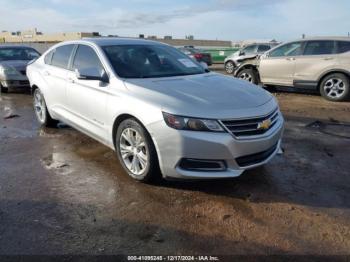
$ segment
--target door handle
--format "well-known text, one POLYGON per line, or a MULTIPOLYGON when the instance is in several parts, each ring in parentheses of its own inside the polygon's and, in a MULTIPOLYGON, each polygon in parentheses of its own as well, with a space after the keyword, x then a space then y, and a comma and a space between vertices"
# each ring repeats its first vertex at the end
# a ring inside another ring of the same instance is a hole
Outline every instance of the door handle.
POLYGON ((71 83, 75 83, 75 80, 72 78, 68 78, 68 82, 71 83))
POLYGON ((331 57, 328 57, 326 58, 323 59, 327 61, 329 60, 333 60, 335 58, 331 57))
POLYGON ((294 58, 295 57, 291 58, 286 58, 286 60, 291 61, 297 60, 294 58))
POLYGON ((47 71, 44 71, 43 74, 45 76, 49 76, 51 74, 47 71))

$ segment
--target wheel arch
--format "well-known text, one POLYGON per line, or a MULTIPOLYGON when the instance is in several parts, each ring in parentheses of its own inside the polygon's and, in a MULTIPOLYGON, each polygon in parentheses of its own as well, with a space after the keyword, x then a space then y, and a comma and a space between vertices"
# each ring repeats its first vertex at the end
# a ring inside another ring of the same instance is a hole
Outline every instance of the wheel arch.
POLYGON ((142 122, 141 120, 132 114, 128 113, 122 113, 115 118, 112 129, 112 139, 114 148, 117 153, 116 140, 116 136, 117 130, 119 126, 124 120, 132 118, 133 119, 137 121, 146 131, 150 137, 153 144, 155 148, 157 161, 159 167, 162 171, 161 158, 158 145, 154 138, 152 136, 150 132, 147 128, 142 122))
POLYGON ((31 85, 31 94, 33 95, 35 90, 39 88, 36 84, 32 84, 34 85, 31 85))
POLYGON ((238 74, 243 70, 247 69, 251 69, 255 70, 258 75, 259 75, 259 73, 257 69, 257 66, 253 64, 244 64, 240 66, 239 66, 234 73, 234 75, 236 78, 238 74))
POLYGON ((317 90, 320 91, 320 87, 323 80, 327 77, 332 74, 342 74, 346 76, 349 80, 350 82, 350 72, 343 69, 334 69, 327 71, 321 75, 317 81, 317 90))

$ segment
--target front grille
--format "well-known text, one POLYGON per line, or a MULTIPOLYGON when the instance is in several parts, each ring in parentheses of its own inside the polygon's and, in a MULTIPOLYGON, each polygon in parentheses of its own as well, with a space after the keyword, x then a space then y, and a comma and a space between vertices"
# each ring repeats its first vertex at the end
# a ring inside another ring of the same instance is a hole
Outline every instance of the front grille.
POLYGON ((236 159, 237 164, 241 167, 245 167, 257 164, 262 162, 269 158, 276 150, 278 145, 278 143, 274 145, 274 146, 267 150, 262 152, 250 155, 237 158, 236 159))
POLYGON ((18 84, 23 85, 29 85, 29 81, 25 80, 22 80, 18 82, 20 83, 18 84))
POLYGON ((261 135, 267 132, 274 127, 277 123, 279 119, 279 112, 277 108, 275 111, 264 117, 253 118, 249 119, 226 120, 221 121, 224 126, 236 137, 241 137, 250 136, 261 135))

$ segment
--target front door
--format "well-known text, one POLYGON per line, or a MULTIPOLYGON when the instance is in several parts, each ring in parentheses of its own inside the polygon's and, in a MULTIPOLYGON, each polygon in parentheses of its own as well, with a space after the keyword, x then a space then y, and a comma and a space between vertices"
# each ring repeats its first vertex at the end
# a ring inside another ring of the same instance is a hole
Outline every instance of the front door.
POLYGON ((295 71, 296 59, 301 54, 302 46, 302 42, 293 42, 281 46, 275 49, 268 53, 260 59, 259 70, 261 81, 264 84, 268 84, 289 86, 293 86, 293 80, 295 71))

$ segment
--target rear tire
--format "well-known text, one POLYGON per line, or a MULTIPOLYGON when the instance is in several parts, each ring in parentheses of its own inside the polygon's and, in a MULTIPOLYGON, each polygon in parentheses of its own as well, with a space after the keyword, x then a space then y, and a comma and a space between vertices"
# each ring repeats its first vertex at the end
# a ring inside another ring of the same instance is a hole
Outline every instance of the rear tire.
POLYGON ((125 171, 127 172, 129 176, 136 180, 143 182, 150 182, 160 178, 160 171, 158 161, 157 153, 152 140, 146 129, 138 122, 132 118, 128 118, 119 124, 116 134, 116 149, 118 158, 125 171))
POLYGON ((39 88, 38 88, 34 90, 33 99, 33 103, 35 114, 39 123, 42 127, 56 127, 58 123, 58 121, 52 118, 49 113, 47 109, 46 103, 44 99, 44 97, 39 88))
POLYGON ((336 102, 343 101, 348 99, 350 94, 349 79, 346 75, 339 73, 335 73, 329 75, 323 79, 320 85, 320 92, 323 97, 328 100, 336 102))
POLYGON ((258 76, 254 69, 243 69, 237 74, 237 78, 239 78, 241 79, 257 85, 258 83, 258 76))

